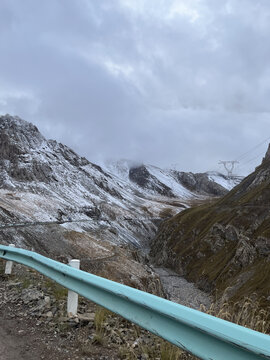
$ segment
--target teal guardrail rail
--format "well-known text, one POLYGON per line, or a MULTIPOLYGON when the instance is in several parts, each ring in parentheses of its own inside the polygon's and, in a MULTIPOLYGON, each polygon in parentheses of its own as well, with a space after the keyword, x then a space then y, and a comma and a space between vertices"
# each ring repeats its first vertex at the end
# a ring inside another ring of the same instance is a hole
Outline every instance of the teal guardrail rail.
POLYGON ((183 306, 150 294, 73 268, 33 252, 21 249, 0 245, 0 257, 6 260, 14 261, 30 267, 50 278, 65 287, 127 319, 202 359, 233 360, 270 359, 270 336, 243 327, 192 309, 183 306))

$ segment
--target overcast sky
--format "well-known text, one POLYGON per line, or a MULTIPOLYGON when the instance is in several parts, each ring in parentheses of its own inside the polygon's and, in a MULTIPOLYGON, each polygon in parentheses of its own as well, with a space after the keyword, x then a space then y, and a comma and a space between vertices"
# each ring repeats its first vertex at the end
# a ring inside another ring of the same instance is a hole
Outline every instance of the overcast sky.
MULTIPOLYGON (((270 0, 264 0, 74 0, 0 0, 0 113, 17 115, 36 124, 46 137, 56 139, 68 145, 91 161, 100 163, 107 158, 126 158, 168 167, 174 164, 178 169, 188 171, 203 171, 219 169, 218 160, 234 160, 270 136, 270 0)), ((237 172, 250 172, 260 161, 268 145, 267 141, 242 158, 242 163, 237 172)))

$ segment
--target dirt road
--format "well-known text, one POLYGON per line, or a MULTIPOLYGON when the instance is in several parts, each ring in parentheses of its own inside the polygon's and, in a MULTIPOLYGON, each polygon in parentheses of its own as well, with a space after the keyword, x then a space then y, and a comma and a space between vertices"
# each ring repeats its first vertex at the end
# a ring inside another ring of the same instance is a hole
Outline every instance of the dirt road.
POLYGON ((17 345, 15 340, 10 333, 7 332, 3 327, 3 323, 1 323, 0 328, 0 359, 3 360, 9 360, 13 359, 20 358, 20 354, 16 346, 17 345))
POLYGON ((38 352, 32 353, 30 345, 27 345, 28 341, 26 341, 25 337, 24 330, 18 330, 17 324, 16 324, 15 320, 11 320, 1 319, 0 328, 0 360, 13 360, 17 359, 24 360, 28 360, 37 359, 39 355, 43 356, 38 352))

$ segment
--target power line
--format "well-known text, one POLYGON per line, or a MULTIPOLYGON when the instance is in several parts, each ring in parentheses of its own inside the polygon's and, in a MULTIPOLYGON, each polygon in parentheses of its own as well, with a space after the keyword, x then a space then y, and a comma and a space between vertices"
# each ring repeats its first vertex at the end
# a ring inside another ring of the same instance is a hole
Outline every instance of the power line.
POLYGON ((265 154, 265 150, 264 152, 262 152, 254 157, 250 158, 246 161, 243 164, 242 162, 248 155, 258 148, 269 140, 270 140, 270 136, 269 136, 261 142, 244 153, 240 155, 233 161, 220 161, 219 164, 223 164, 225 168, 228 173, 228 177, 232 176, 232 172, 234 168, 234 165, 240 162, 241 161, 240 165, 237 165, 237 169, 243 169, 243 165, 244 166, 250 163, 260 157, 260 156, 265 154), (229 165, 231 165, 231 168, 228 168, 229 165))
POLYGON ((237 157, 236 160, 238 160, 238 161, 243 159, 244 158, 251 152, 252 152, 259 147, 269 140, 270 140, 270 136, 255 146, 253 147, 249 150, 237 157))
POLYGON ((243 163, 242 165, 245 165, 260 157, 265 154, 265 152, 261 152, 261 153, 249 160, 243 163))
POLYGON ((255 160, 261 157, 266 153, 264 152, 262 152, 260 153, 254 157, 250 159, 243 163, 239 163, 241 164, 238 166, 238 169, 243 169, 244 166, 251 163, 255 160))

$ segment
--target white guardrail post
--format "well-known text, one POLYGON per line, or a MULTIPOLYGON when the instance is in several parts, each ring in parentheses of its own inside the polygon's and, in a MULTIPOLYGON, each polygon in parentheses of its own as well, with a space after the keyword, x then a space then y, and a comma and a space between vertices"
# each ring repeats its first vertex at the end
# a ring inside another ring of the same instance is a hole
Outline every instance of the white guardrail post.
MULTIPOLYGON (((8 261, 6 262, 5 273, 7 275, 11 275, 12 271, 13 263, 13 261, 8 261)), ((13 244, 9 244, 10 247, 15 247, 15 245, 13 244)))
MULTIPOLYGON (((78 304, 78 294, 70 290, 68 290, 67 311, 68 315, 69 316, 73 316, 77 314, 78 304)), ((69 261, 69 266, 74 267, 72 268, 80 269, 80 260, 76 259, 73 259, 69 261)))

